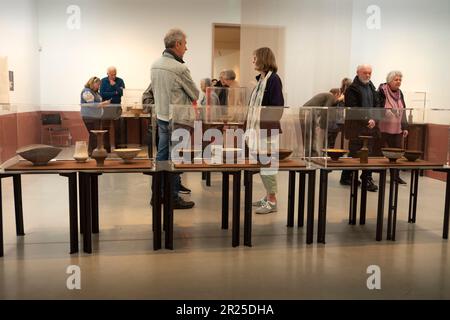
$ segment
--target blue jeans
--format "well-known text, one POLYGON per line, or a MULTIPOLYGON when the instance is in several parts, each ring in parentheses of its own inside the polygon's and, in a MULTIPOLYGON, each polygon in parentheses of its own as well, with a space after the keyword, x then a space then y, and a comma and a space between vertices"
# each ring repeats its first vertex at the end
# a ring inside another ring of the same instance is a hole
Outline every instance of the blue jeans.
MULTIPOLYGON (((171 159, 171 128, 170 123, 162 120, 157 119, 158 131, 159 138, 157 150, 156 161, 167 161, 171 159)), ((178 194, 180 189, 180 183, 181 179, 179 174, 175 175, 172 175, 173 178, 172 183, 172 192, 174 199, 178 198, 178 194)), ((162 183, 162 187, 163 189, 164 180, 162 183)))

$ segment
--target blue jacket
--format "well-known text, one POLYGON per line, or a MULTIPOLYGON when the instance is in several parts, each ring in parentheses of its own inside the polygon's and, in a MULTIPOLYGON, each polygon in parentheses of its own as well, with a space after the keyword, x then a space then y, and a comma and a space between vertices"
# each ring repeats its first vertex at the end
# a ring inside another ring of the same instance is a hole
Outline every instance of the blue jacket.
POLYGON ((123 95, 123 90, 125 87, 124 81, 120 78, 116 77, 115 82, 116 82, 114 86, 111 86, 108 77, 101 79, 101 82, 100 93, 104 101, 105 100, 110 100, 111 98, 111 103, 114 104, 120 104, 121 102, 121 98, 123 95))

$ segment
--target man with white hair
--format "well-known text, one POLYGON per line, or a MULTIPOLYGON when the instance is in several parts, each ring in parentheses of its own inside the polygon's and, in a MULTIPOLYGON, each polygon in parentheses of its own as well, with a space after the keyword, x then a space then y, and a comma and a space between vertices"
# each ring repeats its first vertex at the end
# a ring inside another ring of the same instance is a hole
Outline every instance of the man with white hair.
MULTIPOLYGON (((170 104, 177 105, 192 105, 192 102, 197 100, 199 96, 199 91, 191 77, 189 69, 185 65, 183 59, 184 55, 187 50, 186 43, 186 36, 184 32, 178 29, 172 29, 166 35, 164 39, 165 47, 166 48, 161 57, 152 65, 151 72, 151 81, 153 90, 157 121, 159 137, 156 161, 166 161, 170 159, 171 128, 170 123, 173 119, 170 108, 170 104)), ((180 175, 174 177, 172 194, 174 209, 187 209, 192 208, 195 204, 191 201, 186 201, 179 196, 180 186, 180 175)))
MULTIPOLYGON (((371 81, 372 67, 367 64, 357 66, 357 74, 352 83, 347 89, 345 93, 345 107, 352 108, 364 108, 364 110, 347 110, 344 128, 345 136, 349 141, 349 156, 357 158, 358 152, 362 147, 363 143, 359 136, 372 136, 369 146, 369 155, 377 155, 376 145, 379 144, 379 140, 380 134, 375 121, 376 117, 374 112, 370 108, 380 108, 379 97, 375 87, 371 81)), ((367 176, 367 191, 376 192, 378 188, 373 181, 371 172, 364 172, 367 176)), ((351 171, 344 170, 341 176, 340 183, 343 185, 351 185, 351 171)))

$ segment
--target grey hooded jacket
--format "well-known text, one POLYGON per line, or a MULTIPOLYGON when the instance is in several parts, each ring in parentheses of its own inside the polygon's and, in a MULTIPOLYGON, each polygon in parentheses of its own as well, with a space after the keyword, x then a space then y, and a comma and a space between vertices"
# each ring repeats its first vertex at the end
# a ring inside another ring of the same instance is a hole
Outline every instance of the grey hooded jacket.
MULTIPOLYGON (((151 72, 151 83, 152 83, 157 119, 165 121, 169 121, 173 119, 174 112, 168 107, 171 105, 192 105, 192 102, 198 99, 199 95, 199 91, 191 77, 189 69, 183 64, 175 59, 171 53, 165 51, 162 56, 152 65, 151 72)), ((186 119, 180 119, 190 123, 190 110, 186 110, 188 113, 177 114, 177 119, 180 117, 186 119)))

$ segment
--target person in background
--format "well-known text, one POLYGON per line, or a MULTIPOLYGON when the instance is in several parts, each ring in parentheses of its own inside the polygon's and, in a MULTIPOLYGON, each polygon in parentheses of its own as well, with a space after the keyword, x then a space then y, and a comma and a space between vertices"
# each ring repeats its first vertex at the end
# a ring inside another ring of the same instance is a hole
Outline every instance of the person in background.
MULTIPOLYGON (((387 74, 386 83, 380 85, 378 91, 380 98, 380 105, 385 108, 384 118, 382 118, 379 125, 382 138, 382 145, 392 148, 403 148, 403 139, 408 136, 408 125, 405 111, 406 105, 402 91, 400 90, 403 74, 399 71, 392 71, 387 74)), ((400 184, 407 184, 399 175, 396 181, 400 184)))
MULTIPOLYGON (((185 106, 190 105, 199 98, 199 91, 191 77, 189 69, 185 66, 183 58, 187 48, 186 34, 182 30, 176 29, 171 29, 166 35, 164 39, 165 49, 161 57, 153 63, 151 70, 151 80, 154 97, 159 139, 158 144, 156 161, 165 161, 170 160, 171 140, 171 121, 173 121, 173 115, 169 105, 181 105, 185 106)), ((195 203, 191 201, 186 201, 179 196, 181 181, 180 176, 176 175, 173 180, 172 199, 174 209, 188 209, 193 207, 195 203)), ((162 199, 166 201, 169 199, 162 199)))
MULTIPOLYGON (((266 144, 269 151, 275 147, 274 142, 278 139, 278 135, 271 135, 271 130, 277 130, 280 135, 281 127, 280 121, 282 114, 281 108, 271 108, 269 107, 284 106, 284 100, 282 88, 282 82, 277 73, 278 69, 273 51, 267 47, 263 47, 254 51, 253 58, 254 69, 260 74, 256 77, 257 85, 252 92, 249 107, 259 107, 263 106, 268 107, 267 110, 262 109, 259 118, 259 130, 267 130, 267 139, 260 138, 260 145, 266 144)), ((277 185, 277 173, 261 170, 261 178, 266 191, 266 196, 259 201, 253 202, 253 206, 257 207, 256 214, 267 214, 277 211, 277 200, 276 195, 278 190, 277 185)), ((250 111, 247 121, 247 125, 252 122, 250 111)))
MULTIPOLYGON (((378 151, 376 147, 379 139, 379 130, 376 126, 376 118, 370 108, 380 108, 379 97, 375 87, 371 81, 372 69, 370 65, 365 64, 357 67, 357 74, 352 83, 345 92, 345 106, 349 108, 354 108, 351 110, 347 110, 344 128, 346 138, 349 139, 349 156, 356 157, 358 152, 362 147, 363 143, 359 136, 371 136, 374 138, 369 143, 369 156, 373 156, 378 155, 378 151), (365 108, 362 110, 356 110, 361 108, 365 108)), ((367 179, 367 191, 375 192, 379 189, 375 184, 372 177, 372 172, 368 171, 364 171, 361 175, 366 175, 367 179)), ((340 183, 343 185, 351 185, 351 171, 343 170, 341 176, 340 183)))
MULTIPOLYGON (((113 65, 107 69, 107 77, 103 78, 101 81, 100 93, 104 101, 105 100, 111 100, 111 103, 115 105, 120 105, 123 94, 123 90, 125 89, 125 84, 123 80, 117 76, 117 70, 113 65)), ((114 137, 115 147, 118 148, 119 144, 126 144, 126 141, 122 141, 120 133, 121 133, 121 128, 125 126, 124 119, 120 117, 120 119, 113 121, 114 129, 114 137)))
POLYGON ((214 106, 215 105, 219 105, 219 98, 215 92, 213 91, 215 90, 209 90, 210 95, 208 98, 207 93, 207 88, 212 87, 212 82, 210 78, 203 78, 205 79, 201 79, 200 86, 201 91, 203 92, 203 96, 201 100, 200 101, 200 105, 210 105, 214 106))
MULTIPOLYGON (((334 148, 334 146, 337 134, 337 129, 335 113, 333 109, 318 110, 314 108, 313 113, 313 128, 316 129, 312 132, 311 151, 311 155, 315 157, 319 156, 323 148, 334 148), (325 129, 328 132, 327 145, 326 147, 323 145, 324 133, 325 129)), ((303 105, 305 107, 333 107, 337 105, 340 94, 339 89, 331 89, 330 92, 319 93, 314 96, 303 105)), ((309 141, 308 135, 310 130, 306 128, 306 141, 309 141)))
MULTIPOLYGON (((101 80, 97 77, 91 77, 85 85, 81 93, 80 101, 81 105, 81 108, 88 106, 104 107, 110 104, 111 100, 103 101, 102 97, 99 93, 99 89, 101 84, 101 80)), ((91 118, 87 116, 83 116, 83 121, 88 131, 89 135, 88 149, 89 157, 92 153, 93 149, 95 149, 97 144, 96 139, 96 135, 90 132, 93 130, 101 130, 104 128, 109 129, 110 125, 110 121, 106 120, 102 120, 91 118)), ((104 136, 104 145, 107 152, 111 153, 110 139, 109 130, 104 136)))

